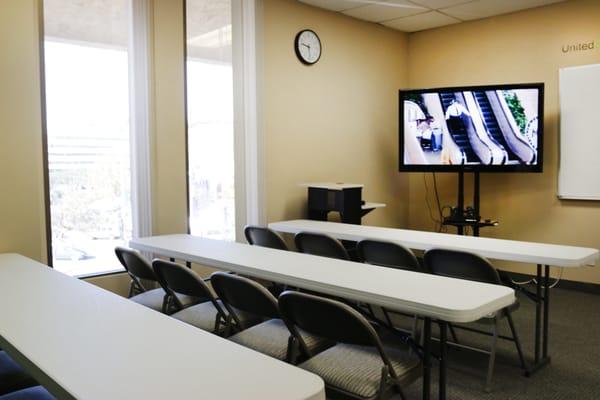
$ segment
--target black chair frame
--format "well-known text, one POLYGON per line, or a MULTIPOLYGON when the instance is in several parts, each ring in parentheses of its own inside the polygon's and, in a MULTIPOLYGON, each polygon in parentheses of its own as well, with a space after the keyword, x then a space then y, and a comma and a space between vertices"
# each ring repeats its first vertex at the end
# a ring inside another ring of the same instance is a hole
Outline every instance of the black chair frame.
MULTIPOLYGON (((356 247, 359 261, 367 264, 416 272, 423 272, 422 266, 417 258, 411 250, 394 242, 380 241, 366 239, 358 242, 356 247)), ((388 327, 395 328, 387 309, 382 308, 383 313, 388 327)), ((413 317, 414 321, 411 334, 416 334, 417 330, 417 321, 415 316, 405 313, 393 312, 408 317, 413 317)), ((370 313, 370 317, 376 317, 371 305, 367 305, 368 312, 370 313)))
POLYGON ((230 316, 223 309, 204 280, 191 269, 182 265, 169 261, 159 259, 155 259, 152 264, 159 282, 166 293, 166 297, 163 307, 163 313, 170 314, 209 300, 217 311, 214 328, 214 332, 221 333, 221 326, 227 326, 230 316), (186 295, 195 298, 196 301, 184 306, 177 295, 186 295))
MULTIPOLYGON (((223 303, 231 317, 227 328, 229 333, 243 330, 249 328, 239 316, 239 311, 246 312, 267 319, 282 319, 277 300, 269 290, 257 282, 241 276, 222 272, 216 272, 211 275, 213 288, 223 303)), ((301 356, 307 356, 308 352, 298 353, 298 345, 295 337, 290 333, 287 350, 286 361, 294 364, 298 362, 301 356)))
MULTIPOLYGON (((388 388, 393 388, 405 400, 405 396, 402 390, 400 381, 377 333, 361 313, 348 305, 338 301, 305 293, 290 291, 285 291, 279 298, 279 307, 284 321, 295 338, 303 352, 311 356, 309 349, 300 334, 298 328, 311 333, 336 342, 350 344, 373 347, 376 349, 382 360, 383 364, 378 393, 371 399, 379 399, 386 394, 388 388)), ((364 398, 337 387, 328 386, 329 390, 334 394, 363 400, 364 398)))
MULTIPOLYGON (((433 274, 454 278, 463 279, 498 285, 504 285, 499 273, 488 260, 476 254, 452 250, 438 249, 431 249, 424 253, 424 267, 433 274)), ((501 310, 491 318, 492 332, 456 324, 448 324, 449 327, 472 332, 492 337, 492 343, 489 351, 484 349, 460 344, 453 330, 451 330, 455 341, 447 341, 448 345, 467 349, 489 355, 488 368, 484 390, 490 393, 497 346, 497 340, 501 339, 513 342, 516 348, 521 368, 526 372, 530 371, 524 357, 520 340, 515 326, 510 306, 501 310), (506 317, 511 332, 511 336, 499 335, 498 330, 498 322, 502 317, 506 317)))
POLYGON ((131 280, 129 286, 128 297, 130 297, 150 290, 144 286, 142 280, 154 282, 159 282, 150 263, 136 250, 120 246, 115 247, 115 253, 119 261, 125 269, 131 280))

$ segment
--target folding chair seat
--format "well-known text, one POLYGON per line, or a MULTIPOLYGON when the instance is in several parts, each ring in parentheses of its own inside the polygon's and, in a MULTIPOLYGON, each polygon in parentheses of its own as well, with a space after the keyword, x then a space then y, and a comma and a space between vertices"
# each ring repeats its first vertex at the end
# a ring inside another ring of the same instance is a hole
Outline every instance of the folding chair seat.
POLYGON ((46 389, 41 386, 34 386, 24 389, 23 389, 0 396, 0 400, 56 400, 56 398, 49 393, 46 389))
POLYGON ((27 373, 4 351, 0 351, 0 395, 2 395, 22 389, 37 385, 37 382, 27 373))

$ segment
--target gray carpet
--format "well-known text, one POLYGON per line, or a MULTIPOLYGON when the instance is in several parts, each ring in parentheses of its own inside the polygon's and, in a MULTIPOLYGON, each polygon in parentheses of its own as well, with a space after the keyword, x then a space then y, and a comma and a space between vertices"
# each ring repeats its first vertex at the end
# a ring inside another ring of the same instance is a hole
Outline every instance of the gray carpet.
MULTIPOLYGON (((549 350, 552 363, 529 378, 525 377, 520 369, 516 350, 512 342, 499 340, 492 393, 484 393, 483 388, 488 359, 487 355, 456 348, 449 348, 448 391, 448 399, 455 400, 483 399, 496 400, 528 399, 551 400, 559 399, 594 400, 600 399, 600 296, 555 288, 551 293, 549 350)), ((532 359, 534 348, 534 303, 521 295, 521 308, 514 313, 514 317, 528 363, 532 359)), ((475 345, 482 348, 489 348, 491 338, 459 330, 457 334, 461 343, 475 345)), ((422 383, 420 379, 405 390, 408 399, 420 399, 422 383)), ((508 323, 502 320, 502 334, 509 334, 508 323)), ((407 319, 400 317, 397 323, 408 326, 407 319)), ((437 386, 433 385, 432 399, 437 399, 437 386)), ((436 367, 433 372, 433 382, 437 383, 438 371, 436 367)), ((394 400, 401 398, 395 395, 394 400)), ((433 333, 437 335, 437 327, 433 333)))

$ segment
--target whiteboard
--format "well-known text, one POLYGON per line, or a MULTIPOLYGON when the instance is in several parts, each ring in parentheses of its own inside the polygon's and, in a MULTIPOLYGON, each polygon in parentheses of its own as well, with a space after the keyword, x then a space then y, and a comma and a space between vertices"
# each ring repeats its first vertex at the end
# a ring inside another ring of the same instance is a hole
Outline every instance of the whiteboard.
POLYGON ((559 71, 560 121, 560 157, 558 187, 558 197, 562 199, 600 200, 600 64, 564 68, 559 71))

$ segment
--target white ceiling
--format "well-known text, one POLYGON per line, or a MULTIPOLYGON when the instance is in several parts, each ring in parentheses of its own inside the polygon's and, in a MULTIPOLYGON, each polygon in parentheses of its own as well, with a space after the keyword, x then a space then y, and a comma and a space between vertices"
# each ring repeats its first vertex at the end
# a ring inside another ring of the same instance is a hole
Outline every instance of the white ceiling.
POLYGON ((298 0, 304 3, 341 13, 359 19, 377 23, 405 32, 414 32, 472 20, 484 18, 557 3, 568 0, 298 0))

